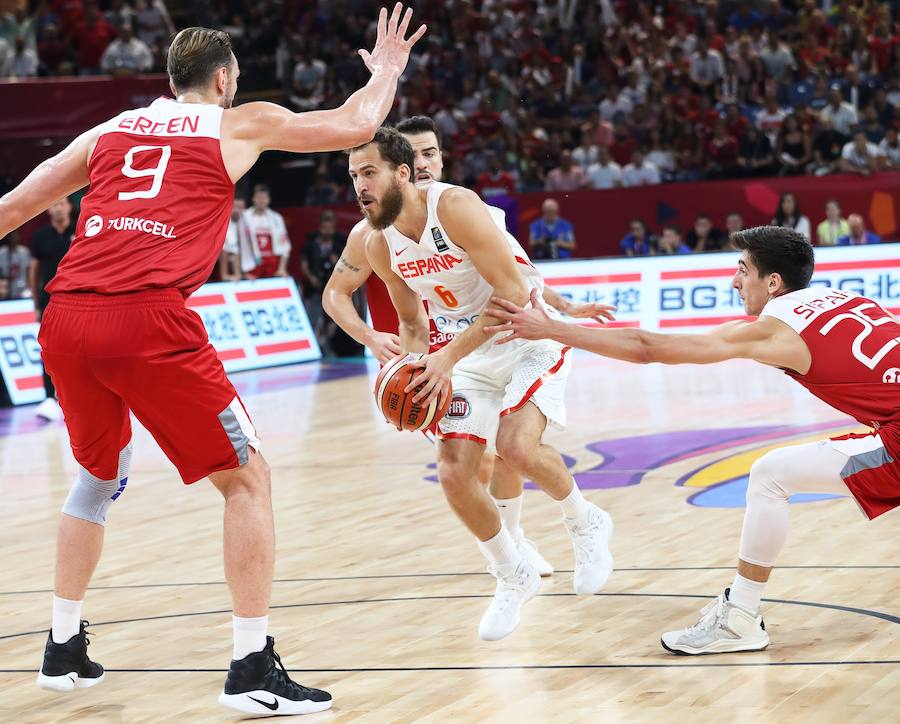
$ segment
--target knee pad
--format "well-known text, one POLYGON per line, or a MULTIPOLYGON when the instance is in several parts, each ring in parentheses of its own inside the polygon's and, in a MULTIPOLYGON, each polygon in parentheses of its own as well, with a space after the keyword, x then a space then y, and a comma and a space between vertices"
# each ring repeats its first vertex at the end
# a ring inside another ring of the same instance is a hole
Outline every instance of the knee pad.
POLYGON ((127 484, 132 448, 131 442, 120 451, 117 479, 101 480, 80 466, 76 480, 69 493, 62 510, 65 514, 101 525, 105 524, 109 507, 124 491, 127 484))

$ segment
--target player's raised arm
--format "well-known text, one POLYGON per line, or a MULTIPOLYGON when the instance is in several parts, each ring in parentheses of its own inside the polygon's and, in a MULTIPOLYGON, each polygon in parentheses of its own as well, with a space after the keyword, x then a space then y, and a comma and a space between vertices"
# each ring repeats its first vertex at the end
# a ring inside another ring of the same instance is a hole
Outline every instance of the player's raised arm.
POLYGON ((545 282, 542 297, 547 304, 562 313, 574 318, 588 318, 604 324, 608 321, 614 320, 615 307, 595 302, 577 303, 571 301, 553 289, 545 282))
POLYGON ((397 335, 374 330, 360 317, 353 303, 352 294, 363 285, 373 272, 366 255, 366 239, 371 231, 371 226, 364 220, 358 223, 349 234, 345 247, 323 292, 323 306, 325 311, 337 324, 346 333, 359 343, 369 347, 376 358, 382 364, 401 352, 400 341, 397 335))
POLYGON ((403 5, 397 2, 389 19, 386 9, 382 8, 379 15, 376 44, 371 52, 360 49, 359 53, 372 75, 367 85, 353 93, 341 107, 335 109, 295 113, 275 104, 263 102, 247 103, 234 109, 233 137, 240 140, 252 140, 258 144, 257 151, 278 150, 293 152, 315 152, 341 150, 357 146, 370 140, 387 116, 394 101, 398 81, 406 67, 411 49, 417 40, 422 37, 426 29, 423 24, 409 39, 405 39, 412 16, 412 8, 403 11, 403 5))
POLYGON ((398 315, 400 344, 401 351, 408 352, 427 353, 430 345, 428 319, 420 296, 406 285, 404 281, 394 273, 391 268, 387 242, 380 232, 372 231, 366 240, 365 249, 368 260, 373 270, 385 284, 398 315))
MULTIPOLYGON (((498 342, 502 344, 513 339, 552 339, 561 343, 615 359, 642 364, 657 362, 667 364, 709 364, 732 359, 751 359, 761 363, 805 373, 810 365, 809 352, 800 337, 784 323, 769 316, 752 322, 735 321, 724 324, 706 334, 661 334, 638 329, 607 330, 589 329, 552 319, 538 306, 526 309, 495 296, 488 314, 503 321, 487 329, 488 333, 511 332, 498 342)), ((532 292, 532 301, 536 302, 536 292, 532 292)))
POLYGON ((86 186, 89 181, 88 160, 100 133, 99 126, 80 135, 61 152, 40 164, 15 188, 0 199, 0 238, 12 231, 44 211, 56 201, 86 186))

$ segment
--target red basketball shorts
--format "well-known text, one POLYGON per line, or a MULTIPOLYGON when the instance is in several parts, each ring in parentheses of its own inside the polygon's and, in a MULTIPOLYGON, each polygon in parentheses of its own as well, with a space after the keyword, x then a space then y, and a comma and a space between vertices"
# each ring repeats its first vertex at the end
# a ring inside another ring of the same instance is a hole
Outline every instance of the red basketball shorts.
POLYGON ((148 430, 177 469, 186 485, 216 472, 234 468, 247 462, 250 448, 258 449, 259 442, 252 424, 211 345, 199 315, 187 309, 179 291, 167 289, 112 296, 83 293, 54 294, 43 317, 39 337, 44 364, 55 385, 77 463, 104 481, 116 478, 119 453, 131 438, 129 409, 148 430))

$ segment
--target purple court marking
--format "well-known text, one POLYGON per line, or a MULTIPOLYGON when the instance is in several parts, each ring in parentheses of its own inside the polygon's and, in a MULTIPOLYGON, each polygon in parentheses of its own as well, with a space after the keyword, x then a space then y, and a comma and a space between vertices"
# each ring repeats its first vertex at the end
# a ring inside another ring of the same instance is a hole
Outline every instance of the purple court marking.
MULTIPOLYGON (((352 359, 347 361, 335 362, 311 362, 229 374, 229 378, 240 395, 245 396, 318 384, 368 374, 370 363, 361 359, 352 359)), ((0 408, 0 437, 26 434, 38 431, 50 425, 62 425, 62 423, 51 423, 35 417, 36 404, 16 407, 0 408)))
MULTIPOLYGON (((576 463, 576 459, 570 456, 560 453, 568 469, 573 468, 576 463)), ((427 475, 424 480, 438 484, 439 481, 437 475, 427 475)), ((534 483, 530 481, 526 481, 525 486, 530 489, 539 489, 534 483)), ((438 464, 434 463, 429 463, 426 467, 430 470, 435 470, 438 464)))

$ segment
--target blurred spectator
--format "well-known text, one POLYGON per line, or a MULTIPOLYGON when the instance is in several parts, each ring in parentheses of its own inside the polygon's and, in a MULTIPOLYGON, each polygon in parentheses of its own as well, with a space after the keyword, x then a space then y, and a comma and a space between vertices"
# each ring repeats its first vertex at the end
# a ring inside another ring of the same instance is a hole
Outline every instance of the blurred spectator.
POLYGON ((346 245, 346 236, 337 232, 334 213, 328 209, 321 213, 319 228, 309 234, 303 249, 301 261, 303 280, 304 303, 321 347, 330 352, 329 342, 334 329, 324 314, 322 304, 322 293, 346 245))
POLYGON ((787 81, 789 71, 793 68, 794 60, 792 53, 775 32, 769 32, 766 46, 760 51, 759 56, 763 63, 767 73, 775 82, 779 86, 787 81))
POLYGON ((685 239, 686 243, 692 251, 698 253, 712 251, 718 251, 721 247, 721 232, 714 227, 709 216, 705 214, 700 214, 696 219, 694 225, 688 232, 685 239))
POLYGON ((874 244, 882 242, 880 237, 872 232, 868 231, 865 226, 865 222, 862 216, 858 214, 850 214, 847 220, 849 231, 848 235, 839 237, 837 244, 842 246, 847 245, 853 245, 874 244))
POLYGON ((665 225, 657 244, 657 254, 663 255, 682 254, 687 254, 691 253, 692 249, 683 242, 680 231, 677 225, 665 225))
POLYGON ((283 218, 279 213, 270 208, 271 199, 268 185, 258 184, 253 188, 252 207, 243 213, 243 219, 248 229, 254 249, 256 266, 246 274, 249 278, 288 277, 287 264, 291 251, 291 244, 283 218))
POLYGON ((108 7, 103 14, 104 18, 109 25, 116 30, 120 30, 123 25, 130 25, 134 28, 134 11, 132 7, 125 4, 123 0, 110 0, 108 7))
POLYGON ((868 106, 874 94, 874 87, 868 81, 863 79, 857 65, 851 63, 844 69, 842 91, 844 100, 850 104, 857 112, 868 106))
POLYGON ((8 285, 7 299, 18 299, 29 296, 31 292, 29 285, 29 271, 31 260, 31 255, 28 247, 21 243, 18 232, 14 231, 6 236, 0 246, 0 276, 8 280, 8 285))
POLYGON ((11 59, 13 52, 10 43, 4 38, 0 37, 0 78, 4 78, 9 76, 11 59))
POLYGON ((650 255, 653 247, 653 240, 649 233, 645 223, 640 219, 634 219, 631 223, 629 233, 620 241, 620 246, 624 255, 629 257, 650 255))
POLYGON ((708 141, 706 174, 708 178, 730 178, 738 174, 738 158, 740 150, 737 140, 729 134, 725 119, 720 117, 715 124, 712 138, 708 141))
POLYGON ((542 217, 530 225, 529 234, 529 241, 531 249, 531 259, 567 259, 573 256, 576 244, 573 225, 568 221, 559 217, 559 204, 553 199, 546 199, 542 205, 542 217))
POLYGON ((774 148, 777 142, 778 134, 786 115, 785 111, 779 107, 775 95, 771 95, 766 98, 765 107, 758 112, 755 117, 755 126, 768 138, 770 145, 774 148))
POLYGON ((833 246, 837 244, 840 237, 848 236, 850 232, 849 228, 848 221, 842 217, 841 208, 839 204, 836 200, 832 199, 826 203, 825 212, 827 217, 817 226, 816 237, 817 244, 820 246, 833 246))
POLYGON ((854 173, 866 176, 878 170, 881 156, 878 146, 868 141, 863 130, 857 130, 853 136, 853 140, 844 145, 842 152, 841 169, 846 173, 854 173))
POLYGON ((819 129, 813 140, 813 172, 818 176, 841 171, 842 150, 848 139, 847 137, 834 130, 830 118, 824 117, 820 119, 819 129))
POLYGON ((808 163, 812 160, 811 141, 808 135, 800 126, 795 116, 789 115, 785 119, 778 137, 776 152, 777 161, 782 165, 779 175, 795 175, 803 173, 808 163))
POLYGON ((690 78, 701 92, 711 94, 716 85, 723 75, 725 70, 722 58, 718 51, 709 49, 706 39, 700 39, 697 44, 697 48, 691 57, 690 78))
MULTIPOLYGON (((47 210, 50 223, 35 232, 31 240, 31 262, 29 272, 29 279, 38 323, 41 319, 51 297, 45 290, 46 285, 56 276, 58 266, 69 249, 71 242, 75 235, 75 226, 72 216, 72 205, 68 198, 63 198, 50 206, 47 210)), ((55 388, 49 375, 43 370, 43 380, 46 398, 36 409, 36 416, 53 421, 62 419, 62 412, 56 399, 55 388)))
POLYGON ((587 183, 588 187, 596 189, 606 189, 618 187, 622 186, 622 169, 618 164, 612 161, 609 150, 606 146, 599 146, 597 153, 598 157, 597 162, 593 164, 588 168, 587 175, 587 183))
POLYGON ((632 154, 632 162, 625 166, 622 173, 622 185, 626 187, 653 185, 661 183, 660 171, 652 164, 646 161, 641 150, 635 150, 632 154))
POLYGON ((305 200, 305 205, 310 206, 319 206, 332 205, 338 203, 340 197, 337 186, 330 180, 327 173, 323 169, 316 172, 313 185, 308 188, 305 200))
POLYGON ((101 58, 101 67, 104 72, 118 76, 132 75, 147 72, 151 70, 153 62, 151 51, 147 44, 141 39, 134 37, 132 29, 127 23, 120 26, 118 37, 107 46, 101 58))
POLYGON ((895 126, 891 126, 886 131, 885 136, 879 144, 878 149, 887 167, 893 170, 900 170, 900 143, 898 143, 898 131, 895 126))
POLYGON ((38 56, 42 75, 58 75, 70 65, 71 53, 68 44, 61 39, 58 27, 55 23, 49 23, 44 27, 43 36, 38 45, 38 56))
POLYGON ((72 34, 77 50, 77 56, 80 75, 98 74, 100 70, 100 61, 104 51, 116 35, 115 31, 104 19, 97 9, 96 3, 92 0, 87 0, 84 5, 84 12, 83 19, 75 28, 72 34))
POLYGON ((853 128, 857 122, 857 113, 854 107, 849 103, 844 101, 840 88, 832 87, 829 93, 829 101, 820 114, 821 118, 829 120, 835 130, 845 136, 850 136, 853 128))
POLYGON ((594 144, 591 136, 587 133, 582 133, 580 145, 573 150, 572 154, 573 162, 585 169, 589 169, 590 166, 597 162, 599 153, 598 146, 594 144))
POLYGON ((503 170, 498 157, 496 153, 491 152, 488 156, 488 170, 479 176, 476 183, 475 190, 484 200, 493 196, 504 195, 511 195, 515 193, 515 181, 511 174, 503 170))
POLYGON ((752 177, 769 175, 773 172, 775 165, 774 155, 771 143, 766 135, 755 126, 750 126, 740 144, 738 159, 738 165, 741 170, 741 175, 752 177))
POLYGON ((162 0, 134 0, 134 19, 136 24, 137 37, 147 45, 151 46, 174 35, 175 29, 165 5, 162 0))
POLYGON ((219 262, 219 275, 222 281, 237 281, 244 277, 244 273, 253 271, 257 265, 258 254, 254 251, 252 238, 248 227, 243 218, 246 207, 246 203, 243 197, 235 195, 231 215, 226 233, 225 241, 219 262))
POLYGON ((742 215, 738 212, 732 210, 726 217, 725 223, 726 227, 726 233, 729 238, 731 234, 739 232, 744 228, 742 215))
POLYGON ((809 219, 801 213, 795 194, 787 192, 781 195, 775 215, 770 223, 774 226, 784 227, 793 229, 807 238, 811 240, 811 227, 809 219))
POLYGON ((560 155, 559 167, 553 169, 547 174, 545 184, 545 192, 562 192, 579 190, 586 187, 586 178, 584 170, 579 166, 573 163, 571 151, 565 150, 560 155))
POLYGON ((874 106, 869 106, 862 112, 862 124, 856 129, 863 131, 868 141, 872 143, 877 144, 881 142, 885 136, 885 129, 882 125, 879 118, 878 113, 874 106))
POLYGON ((9 57, 8 68, 8 76, 12 78, 23 78, 36 76, 38 72, 38 57, 35 51, 26 47, 25 40, 23 36, 16 36, 14 43, 14 50, 9 57))
POLYGON ((324 91, 324 82, 327 71, 326 63, 315 56, 311 45, 307 45, 302 52, 293 69, 293 93, 291 100, 295 107, 304 111, 316 108, 320 105, 325 96, 324 91))

